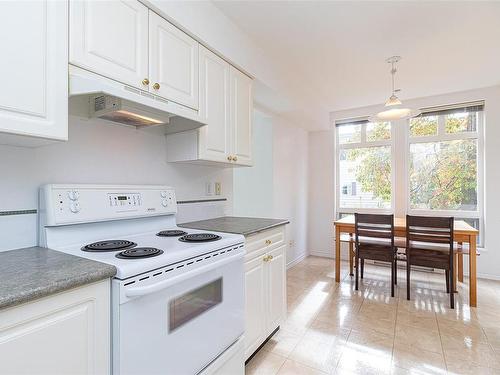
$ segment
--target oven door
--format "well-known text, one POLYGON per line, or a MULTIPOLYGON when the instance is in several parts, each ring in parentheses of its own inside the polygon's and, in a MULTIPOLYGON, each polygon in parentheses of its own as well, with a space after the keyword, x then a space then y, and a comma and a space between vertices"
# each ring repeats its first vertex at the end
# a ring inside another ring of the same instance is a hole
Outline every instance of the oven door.
POLYGON ((152 374, 193 375, 199 372, 238 339, 244 333, 244 283, 243 252, 226 257, 217 259, 190 270, 186 268, 167 278, 144 286, 121 287, 120 294, 128 297, 119 306, 118 316, 113 313, 113 374, 152 374))

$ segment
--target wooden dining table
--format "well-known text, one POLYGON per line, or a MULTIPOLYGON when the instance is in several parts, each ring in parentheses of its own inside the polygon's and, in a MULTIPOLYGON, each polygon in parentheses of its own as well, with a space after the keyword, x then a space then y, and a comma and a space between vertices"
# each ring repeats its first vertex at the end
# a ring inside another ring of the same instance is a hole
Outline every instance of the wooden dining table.
MULTIPOLYGON (((477 279, 476 262, 477 250, 476 245, 478 230, 462 220, 454 220, 454 241, 463 244, 467 243, 469 246, 469 302, 471 307, 477 307, 477 279)), ((336 282, 340 282, 340 255, 341 233, 354 234, 355 228, 354 215, 348 215, 338 220, 334 221, 335 235, 335 278, 336 282)), ((394 217, 394 233, 395 237, 406 237, 406 218, 394 217)))

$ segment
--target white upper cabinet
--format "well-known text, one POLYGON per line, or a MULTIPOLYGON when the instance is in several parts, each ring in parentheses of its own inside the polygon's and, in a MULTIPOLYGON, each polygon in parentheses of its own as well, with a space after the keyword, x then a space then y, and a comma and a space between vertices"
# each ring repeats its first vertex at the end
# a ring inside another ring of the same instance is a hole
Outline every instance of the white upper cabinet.
POLYGON ((232 66, 230 72, 230 85, 231 97, 230 110, 231 116, 230 121, 233 129, 232 136, 232 150, 233 160, 237 162, 241 165, 252 165, 252 120, 253 112, 252 80, 247 76, 232 66))
POLYGON ((209 124, 197 130, 167 135, 167 160, 171 162, 193 162, 212 165, 223 162, 225 166, 252 166, 252 122, 253 110, 252 79, 204 47, 200 45, 200 100, 199 115, 209 124))
POLYGON ((0 143, 11 143, 23 145, 23 141, 18 142, 8 134, 14 134, 61 140, 67 140, 68 118, 68 88, 67 29, 67 3, 63 1, 2 1, 0 5, 0 32, 1 37, 0 80, 1 84, 0 99, 0 134, 0 143))
POLYGON ((115 80, 141 89, 148 90, 148 85, 144 81, 148 76, 148 8, 136 0, 93 1, 73 0, 70 3, 70 63, 115 80))
POLYGON ((152 11, 149 11, 149 55, 150 91, 167 99, 198 110, 199 80, 198 63, 199 43, 195 40, 152 11))
POLYGON ((230 152, 231 133, 230 130, 230 113, 229 109, 230 103, 230 95, 229 78, 230 66, 226 61, 204 47, 200 46, 199 72, 200 80, 199 99, 200 97, 199 110, 200 116, 209 124, 199 129, 199 152, 200 158, 215 161, 226 162, 230 152))

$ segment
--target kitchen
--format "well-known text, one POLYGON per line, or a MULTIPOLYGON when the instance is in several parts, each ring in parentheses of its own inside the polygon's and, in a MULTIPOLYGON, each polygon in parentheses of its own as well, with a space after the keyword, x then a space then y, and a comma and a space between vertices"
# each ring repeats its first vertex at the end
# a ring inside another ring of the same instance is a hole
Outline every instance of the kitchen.
MULTIPOLYGON (((0 210, 1 307, 0 344, 0 373, 101 373, 244 374, 261 372, 304 373, 312 369, 322 373, 342 372, 342 357, 332 364, 314 362, 308 346, 299 346, 323 311, 335 285, 354 291, 345 261, 341 264, 342 280, 335 282, 333 221, 339 218, 336 203, 334 125, 338 119, 355 118, 376 111, 370 107, 319 114, 317 103, 302 101, 302 113, 277 93, 277 88, 293 91, 277 63, 268 57, 242 20, 236 2, 71 1, 2 2, 0 19, 6 55, 0 63, 3 88, 0 98, 0 172, 2 176, 0 210), (82 251, 85 246, 110 240, 126 240, 133 243, 109 252, 82 251), (313 130, 296 125, 319 118, 331 129, 313 130), (182 237, 201 234, 205 243, 185 243, 182 237), (123 251, 145 257, 141 260, 116 257, 123 251), (198 300, 196 309, 181 302, 198 300), (156 284, 172 289, 165 295, 156 284), (172 263, 181 268, 167 274, 172 263), (152 316, 140 325, 138 317, 152 316), (22 26, 18 19, 30 20, 22 26)), ((488 103, 498 99, 498 88, 493 81, 486 89, 445 91, 442 95, 404 101, 418 108, 482 99, 490 120, 500 116, 488 103)), ((496 277, 494 251, 483 251, 490 236, 480 238, 481 255, 478 259, 478 309, 471 314, 491 316, 481 296, 496 295, 497 286, 491 280, 496 277)), ((486 210, 487 219, 478 218, 479 237, 497 218, 486 210)), ((485 160, 495 159, 494 136, 485 140, 485 160)), ((485 190, 490 189, 496 176, 486 161, 485 190)), ((487 341, 493 357, 497 350, 496 341, 487 341)), ((466 283, 460 285, 459 296, 467 295, 466 283)), ((496 331, 486 324, 484 331, 496 337, 496 331)), ((377 266, 368 264, 366 280, 377 266)), ((409 369, 406 361, 395 361, 398 367, 409 369)), ((347 260, 347 247, 342 247, 342 258, 347 260)), ((244 1, 240 9, 253 6, 244 1)), ((403 216, 396 203, 396 215, 403 216)))

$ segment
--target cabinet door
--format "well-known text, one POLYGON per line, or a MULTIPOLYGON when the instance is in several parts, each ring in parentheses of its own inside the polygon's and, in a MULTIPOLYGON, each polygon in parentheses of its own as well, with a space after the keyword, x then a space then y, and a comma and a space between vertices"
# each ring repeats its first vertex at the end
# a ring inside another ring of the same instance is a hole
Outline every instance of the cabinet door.
POLYGON ((253 107, 252 84, 252 80, 247 76, 232 66, 230 72, 230 95, 231 103, 230 108, 232 132, 232 154, 237 158, 236 163, 243 165, 252 165, 252 125, 253 107))
POLYGON ((155 13, 150 10, 149 15, 149 59, 151 92, 170 100, 198 110, 199 81, 198 62, 199 45, 198 42, 155 13))
POLYGON ((265 314, 265 278, 265 273, 264 262, 261 256, 245 263, 245 349, 245 360, 259 347, 265 338, 266 321, 265 314))
POLYGON ((206 120, 208 125, 199 129, 199 157, 206 160, 222 162, 227 162, 230 150, 229 146, 230 142, 229 101, 229 73, 230 67, 228 63, 204 47, 200 45, 200 60, 199 64, 200 90, 199 98, 200 98, 199 112, 201 117, 206 120))
POLYGON ((103 1, 81 0, 73 0, 70 4, 70 63, 115 80, 147 91, 149 87, 141 82, 148 77, 148 9, 138 1, 132 0, 103 1))
POLYGON ((268 292, 267 311, 267 332, 269 333, 278 327, 285 315, 286 311, 286 245, 284 245, 271 251, 269 255, 273 257, 267 262, 266 279, 266 288, 268 292))
POLYGON ((110 288, 109 279, 101 282, 52 296, 19 306, 0 311, 0 374, 109 374, 110 370, 110 288))
POLYGON ((68 117, 67 112, 68 107, 67 24, 67 3, 62 1, 0 1, 0 34, 2 38, 0 65, 0 81, 2 88, 0 92, 0 132, 10 133, 62 140, 67 140, 68 117))

